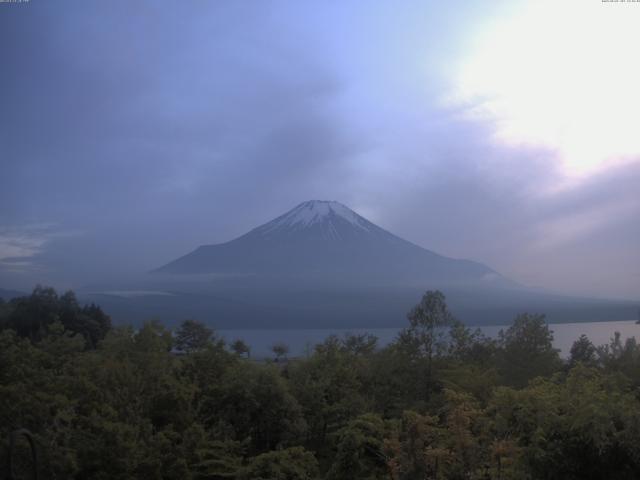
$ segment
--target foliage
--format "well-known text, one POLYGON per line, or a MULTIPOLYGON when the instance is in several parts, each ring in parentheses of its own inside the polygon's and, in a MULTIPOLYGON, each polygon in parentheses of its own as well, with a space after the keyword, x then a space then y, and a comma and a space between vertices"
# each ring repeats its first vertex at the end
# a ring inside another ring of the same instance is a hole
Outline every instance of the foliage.
POLYGON ((275 360, 277 361, 286 360, 289 352, 289 346, 282 342, 277 342, 279 343, 274 344, 271 349, 272 351, 275 355, 275 360))
POLYGON ((366 480, 379 478, 384 476, 388 470, 388 460, 384 452, 384 440, 387 428, 383 419, 375 414, 364 414, 349 422, 346 426, 336 433, 337 441, 336 454, 326 478, 330 480, 334 479, 355 478, 366 480))
MULTIPOLYGON (((31 296, 0 304, 0 442, 15 428, 24 427, 34 432, 40 455, 42 479, 250 479, 254 480, 377 479, 634 479, 640 467, 640 348, 633 338, 624 342, 617 333, 607 345, 596 347, 584 336, 577 340, 566 363, 552 347, 552 334, 542 316, 523 314, 494 342, 451 318, 441 293, 429 291, 410 315, 411 324, 390 346, 379 348, 375 337, 367 335, 330 336, 306 358, 290 358, 285 362, 250 360, 244 342, 231 344, 231 351, 203 324, 187 320, 175 333, 153 320, 136 330, 127 326, 112 327, 99 307, 81 307, 71 292, 59 297, 52 289, 38 287, 31 296)), ((0 465, 5 465, 6 444, 0 444, 0 465)))
POLYGON ((246 355, 248 359, 249 357, 250 359, 250 347, 244 341, 240 339, 236 339, 236 340, 232 342, 230 346, 233 352, 234 351, 237 355, 241 356, 246 355))
POLYGON ((507 385, 525 386, 528 381, 538 376, 547 376, 560 369, 561 363, 557 350, 553 348, 553 334, 544 320, 544 315, 533 315, 525 313, 517 316, 511 326, 505 331, 501 331, 499 335, 499 343, 501 347, 499 363, 499 371, 507 385))
POLYGON ((307 451, 302 447, 293 447, 287 449, 269 452, 261 454, 251 459, 246 467, 242 468, 238 476, 238 480, 312 480, 318 477, 318 464, 316 459, 312 453, 307 451))
POLYGON ((182 322, 175 335, 175 346, 177 350, 188 353, 204 349, 210 344, 214 336, 214 332, 204 324, 196 320, 189 319, 182 322))
POLYGON ((589 366, 595 366, 597 363, 597 349, 586 335, 582 334, 573 344, 570 351, 569 365, 574 366, 580 363, 589 366))
POLYGON ((411 362, 415 371, 419 376, 418 385, 422 386, 422 391, 417 394, 427 402, 433 391, 438 389, 438 385, 433 382, 433 371, 434 357, 443 354, 446 348, 444 328, 452 324, 455 320, 447 307, 444 294, 439 291, 427 291, 423 296, 420 302, 408 313, 409 327, 400 332, 396 345, 411 362))
POLYGON ((100 307, 93 304, 80 306, 74 293, 70 290, 60 297, 53 288, 37 286, 29 296, 14 298, 0 309, 0 328, 10 328, 17 332, 20 336, 28 338, 33 341, 40 341, 46 334, 47 328, 58 321, 70 334, 79 334, 83 336, 88 348, 95 348, 99 341, 103 339, 111 327, 111 318, 103 312, 100 307))

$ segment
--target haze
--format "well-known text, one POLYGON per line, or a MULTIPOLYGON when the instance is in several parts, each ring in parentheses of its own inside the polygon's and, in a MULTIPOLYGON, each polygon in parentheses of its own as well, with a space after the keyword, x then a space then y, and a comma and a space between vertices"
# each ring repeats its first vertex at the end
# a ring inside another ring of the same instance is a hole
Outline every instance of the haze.
POLYGON ((0 4, 0 287, 27 290, 36 283, 71 288, 150 271, 202 245, 228 241, 310 199, 336 200, 393 233, 442 255, 479 261, 518 283, 570 294, 640 299, 640 147, 636 117, 640 107, 640 70, 635 60, 640 36, 640 4, 588 0, 556 2, 478 1, 441 2, 193 2, 69 1, 0 4))

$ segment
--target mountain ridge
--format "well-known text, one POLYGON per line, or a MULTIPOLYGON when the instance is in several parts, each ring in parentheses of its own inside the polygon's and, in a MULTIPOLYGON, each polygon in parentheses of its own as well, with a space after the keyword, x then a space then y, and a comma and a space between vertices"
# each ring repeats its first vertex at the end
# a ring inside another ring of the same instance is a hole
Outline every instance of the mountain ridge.
POLYGON ((550 322, 574 322, 630 319, 636 317, 637 303, 572 297, 536 291, 512 282, 482 263, 445 257, 407 241, 378 226, 338 202, 324 201, 307 201, 230 241, 214 245, 203 245, 158 269, 157 273, 80 292, 83 300, 100 303, 118 322, 138 322, 146 318, 159 318, 171 323, 186 318, 198 318, 218 328, 380 328, 405 326, 407 312, 421 297, 426 290, 435 289, 443 291, 453 314, 468 325, 487 325, 508 324, 519 312, 546 313, 550 322))
POLYGON ((312 200, 301 203, 287 212, 227 242, 211 245, 202 245, 191 252, 153 271, 173 275, 197 274, 250 275, 273 277, 309 278, 327 282, 345 282, 353 284, 404 284, 408 285, 445 284, 485 284, 516 285, 486 265, 470 260, 449 258, 405 240, 376 225, 339 202, 319 200, 312 200))

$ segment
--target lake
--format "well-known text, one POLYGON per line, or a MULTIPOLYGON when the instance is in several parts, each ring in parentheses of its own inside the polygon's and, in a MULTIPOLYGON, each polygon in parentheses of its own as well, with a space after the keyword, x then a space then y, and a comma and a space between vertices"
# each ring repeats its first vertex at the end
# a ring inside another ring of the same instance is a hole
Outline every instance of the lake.
MULTIPOLYGON (((278 342, 282 342, 289 346, 290 350, 289 356, 303 356, 312 351, 314 345, 322 342, 331 334, 342 336, 347 333, 352 333, 356 334, 369 333, 378 337, 380 346, 384 346, 394 340, 400 330, 399 328, 372 329, 258 329, 236 330, 219 330, 218 333, 228 342, 238 339, 244 340, 251 348, 252 358, 272 357, 271 346, 278 342)), ((560 350, 562 356, 567 357, 573 343, 580 335, 585 334, 596 346, 608 343, 615 332, 620 332, 623 342, 626 338, 635 337, 640 340, 640 325, 636 324, 634 320, 624 321, 549 324, 554 336, 554 346, 560 350)), ((478 327, 484 334, 491 337, 497 337, 499 330, 507 329, 510 325, 493 325, 478 327)))

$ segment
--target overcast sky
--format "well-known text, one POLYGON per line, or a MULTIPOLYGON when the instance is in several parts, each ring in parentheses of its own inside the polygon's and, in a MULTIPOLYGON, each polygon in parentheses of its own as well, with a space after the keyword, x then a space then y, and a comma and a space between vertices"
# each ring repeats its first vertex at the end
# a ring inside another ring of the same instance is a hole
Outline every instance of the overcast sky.
POLYGON ((0 5, 0 288, 28 288, 38 281, 64 288, 150 270, 201 245, 227 241, 309 199, 338 200, 379 225, 415 243, 445 255, 476 260, 521 283, 561 292, 640 299, 640 66, 636 60, 640 36, 640 3, 604 3, 598 0, 364 2, 176 1, 33 1, 0 5))

